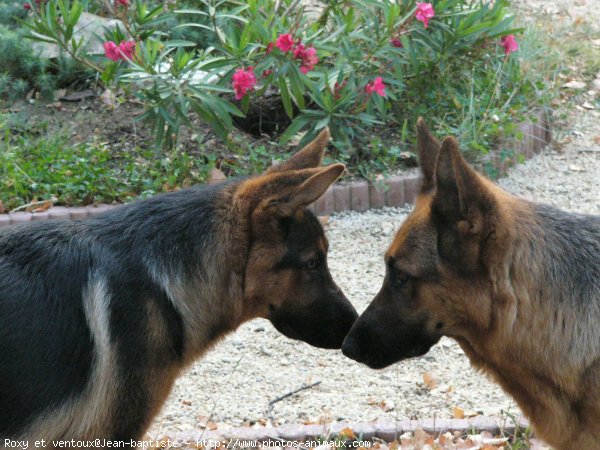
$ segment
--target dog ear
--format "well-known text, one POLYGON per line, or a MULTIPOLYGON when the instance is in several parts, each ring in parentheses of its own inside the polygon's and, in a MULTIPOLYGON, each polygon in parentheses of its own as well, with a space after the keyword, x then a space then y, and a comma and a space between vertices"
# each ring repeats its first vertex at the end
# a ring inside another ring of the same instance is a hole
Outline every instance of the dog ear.
POLYGON ((456 224, 459 231, 465 234, 476 234, 482 231, 486 218, 495 206, 494 196, 482 181, 480 177, 463 158, 456 140, 451 137, 443 139, 439 153, 435 170, 436 190, 431 210, 446 223, 456 224))
POLYGON ((321 163, 324 151, 329 141, 330 137, 329 129, 325 128, 318 134, 316 138, 287 160, 271 167, 266 173, 270 173, 318 167, 321 163))
POLYGON ((436 162, 440 149, 440 143, 429 131, 423 118, 421 116, 417 122, 417 135, 418 153, 419 165, 422 175, 421 192, 423 193, 431 191, 435 188, 435 172, 436 162))
POLYGON ((290 217, 299 209, 308 205, 318 199, 337 178, 346 170, 344 164, 333 164, 324 167, 269 173, 244 181, 237 187, 232 201, 236 208, 242 210, 241 215, 250 214, 253 229, 258 232, 266 227, 271 227, 281 218, 290 217))
POLYGON ((299 183, 297 181, 287 188, 263 200, 262 204, 265 211, 280 218, 292 216, 296 210, 307 206, 315 201, 324 194, 331 184, 344 172, 345 168, 344 164, 333 164, 318 169, 304 170, 305 179, 299 183))

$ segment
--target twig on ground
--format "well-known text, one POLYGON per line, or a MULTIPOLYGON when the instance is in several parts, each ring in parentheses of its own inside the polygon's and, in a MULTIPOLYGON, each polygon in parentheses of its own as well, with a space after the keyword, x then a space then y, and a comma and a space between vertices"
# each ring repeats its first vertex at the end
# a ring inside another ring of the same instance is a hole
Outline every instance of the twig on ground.
POLYGON ((295 394, 304 390, 310 389, 322 383, 318 381, 311 384, 306 385, 306 384, 294 390, 280 396, 270 401, 269 401, 267 409, 267 417, 272 421, 274 420, 271 416, 271 411, 274 404, 287 398, 295 394))

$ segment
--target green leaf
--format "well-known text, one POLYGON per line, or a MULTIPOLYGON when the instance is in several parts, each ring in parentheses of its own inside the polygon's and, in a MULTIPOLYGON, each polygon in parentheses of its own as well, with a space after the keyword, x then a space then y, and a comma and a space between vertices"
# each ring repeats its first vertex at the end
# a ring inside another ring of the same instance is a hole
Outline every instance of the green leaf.
POLYGON ((293 118, 293 108, 285 78, 281 75, 278 79, 278 83, 282 100, 283 105, 285 110, 288 117, 293 118))
POLYGON ((280 137, 280 144, 284 145, 309 123, 309 119, 301 115, 292 121, 292 122, 280 137))
POLYGON ((183 40, 170 40, 165 42, 164 43, 165 47, 196 47, 197 45, 195 42, 183 40))

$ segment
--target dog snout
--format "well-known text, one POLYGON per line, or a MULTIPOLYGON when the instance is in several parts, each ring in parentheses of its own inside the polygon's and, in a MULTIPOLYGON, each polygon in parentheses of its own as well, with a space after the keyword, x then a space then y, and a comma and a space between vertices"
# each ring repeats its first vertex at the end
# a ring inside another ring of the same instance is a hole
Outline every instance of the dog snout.
POLYGON ((341 348, 343 355, 347 357, 356 361, 359 361, 360 351, 355 337, 349 334, 344 340, 341 348))

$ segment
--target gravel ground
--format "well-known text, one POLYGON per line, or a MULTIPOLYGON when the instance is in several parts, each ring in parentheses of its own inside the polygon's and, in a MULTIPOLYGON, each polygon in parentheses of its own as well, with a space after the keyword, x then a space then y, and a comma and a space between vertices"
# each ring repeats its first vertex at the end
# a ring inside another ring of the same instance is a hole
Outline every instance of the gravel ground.
MULTIPOLYGON (((488 415, 499 414, 501 410, 518 411, 513 402, 496 386, 471 368, 466 357, 453 341, 445 338, 425 356, 398 364, 384 370, 373 371, 343 357, 339 351, 325 351, 282 337, 266 320, 256 320, 246 324, 226 339, 178 380, 169 400, 151 428, 151 435, 162 435, 199 428, 209 415, 221 428, 273 418, 276 423, 325 422, 340 420, 361 421, 435 417, 451 417, 454 406, 488 415), (275 403, 269 413, 269 401, 315 381, 321 384, 275 403), (434 383, 424 384, 424 374, 428 378, 433 377, 434 383)), ((567 131, 556 135, 557 145, 514 169, 499 183, 511 192, 573 211, 600 214, 600 120, 598 111, 580 108, 572 110, 567 131)), ((383 254, 409 210, 388 208, 364 213, 348 213, 332 216, 326 228, 330 243, 329 265, 334 278, 359 311, 364 310, 379 288, 384 275, 383 254)), ((553 23, 560 21, 566 26, 579 20, 587 12, 598 17, 586 16, 586 20, 597 27, 600 22, 600 10, 592 5, 596 0, 578 1, 529 1, 524 13, 551 14, 553 23)), ((600 92, 600 72, 588 88, 600 92)), ((587 98, 593 100, 596 94, 587 93, 587 98)))

